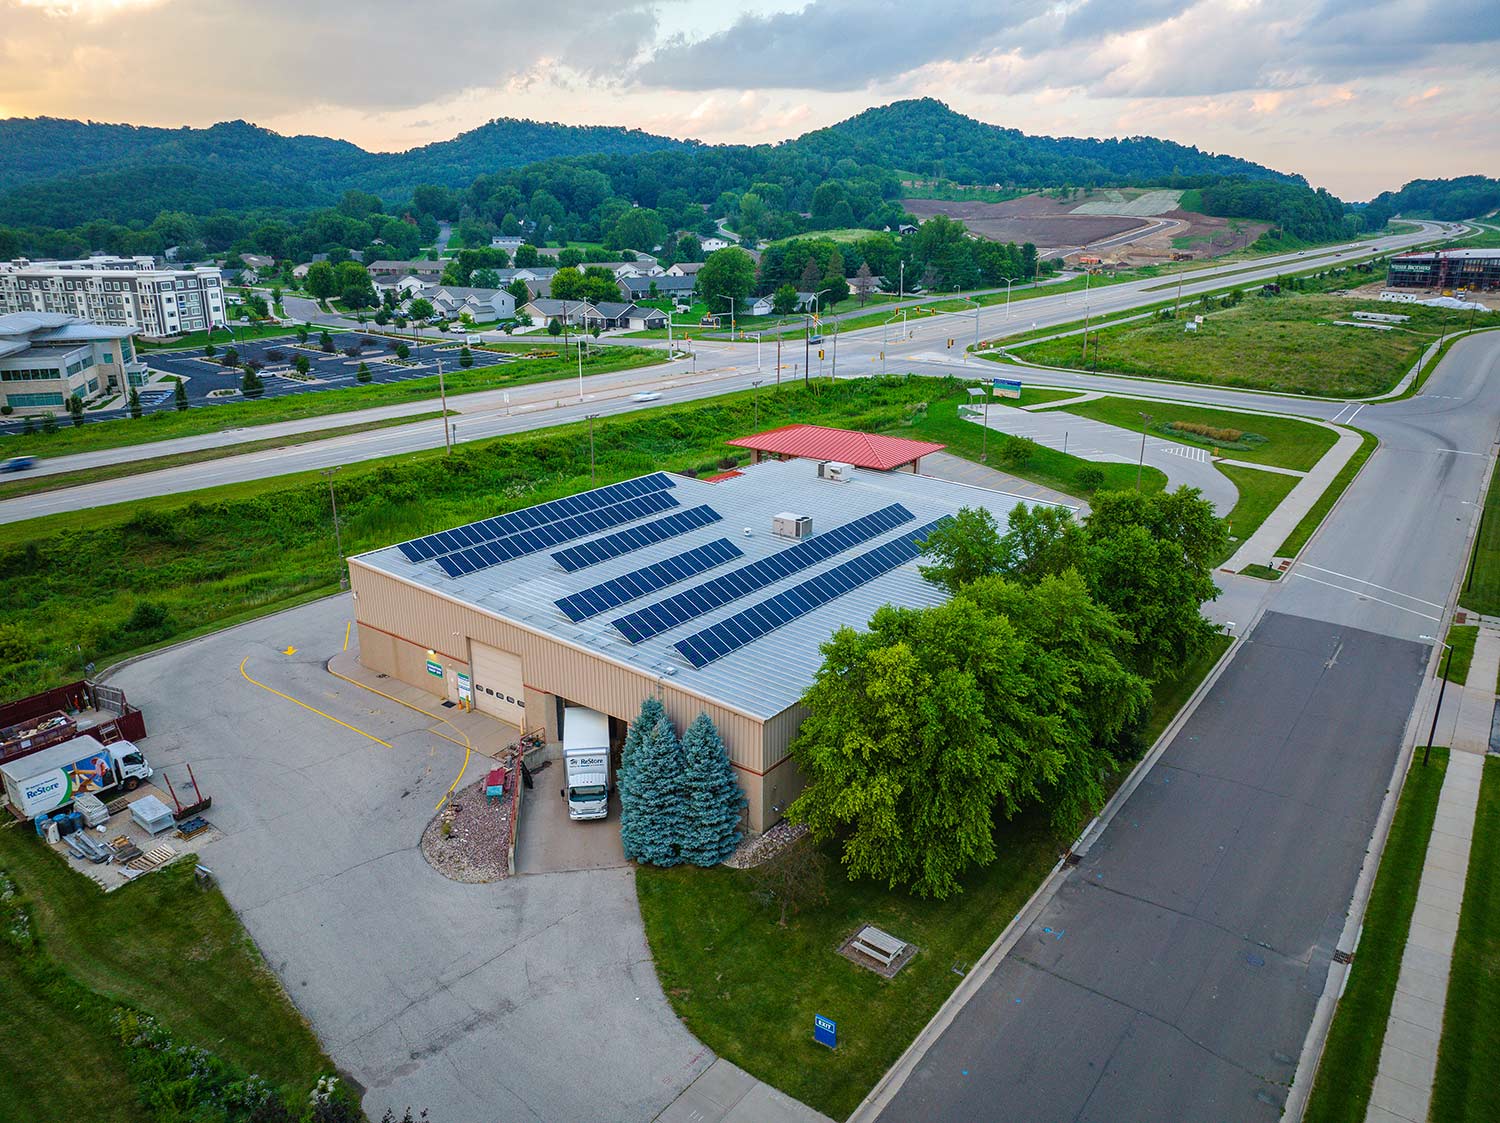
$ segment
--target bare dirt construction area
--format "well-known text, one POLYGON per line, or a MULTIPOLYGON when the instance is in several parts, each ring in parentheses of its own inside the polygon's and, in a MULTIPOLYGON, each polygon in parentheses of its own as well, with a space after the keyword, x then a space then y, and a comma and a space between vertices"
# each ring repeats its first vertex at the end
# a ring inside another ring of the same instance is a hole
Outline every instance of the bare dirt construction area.
POLYGON ((1163 213, 1160 217, 1180 223, 1175 228, 1153 231, 1134 241, 1118 246, 1111 251, 1107 259, 1123 266, 1140 266, 1172 261, 1175 255, 1188 254, 1193 261, 1214 258, 1245 249, 1271 228, 1269 223, 1210 216, 1195 212, 1174 209, 1163 213))
POLYGON ((1032 243, 1046 256, 1055 256, 1054 251, 1069 250, 1152 224, 1152 220, 1135 216, 1077 215, 1068 213, 1069 204, 1034 195, 999 203, 914 199, 903 199, 902 205, 921 220, 940 214, 962 221, 971 232, 998 242, 1032 243))

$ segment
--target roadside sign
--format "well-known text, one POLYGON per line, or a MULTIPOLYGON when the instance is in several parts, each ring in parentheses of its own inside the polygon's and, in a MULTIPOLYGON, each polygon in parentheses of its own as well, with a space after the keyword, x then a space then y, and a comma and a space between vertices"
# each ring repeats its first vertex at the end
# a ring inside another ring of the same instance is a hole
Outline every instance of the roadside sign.
POLYGON ((1189 321, 1184 324, 1184 331, 1197 331, 1198 327, 1197 322, 1189 321))
POLYGON ((814 1041, 833 1049, 837 1049, 837 1029, 834 1021, 821 1015, 815 1015, 814 1041))
POLYGON ((471 705, 472 697, 471 676, 464 672, 457 672, 457 690, 460 703, 466 707, 471 705))
POLYGON ((993 379, 993 388, 997 397, 1019 399, 1022 389, 1022 384, 1020 380, 997 379, 993 379))
POLYGON ((428 674, 437 677, 442 678, 445 673, 441 664, 431 659, 426 661, 426 669, 428 674))

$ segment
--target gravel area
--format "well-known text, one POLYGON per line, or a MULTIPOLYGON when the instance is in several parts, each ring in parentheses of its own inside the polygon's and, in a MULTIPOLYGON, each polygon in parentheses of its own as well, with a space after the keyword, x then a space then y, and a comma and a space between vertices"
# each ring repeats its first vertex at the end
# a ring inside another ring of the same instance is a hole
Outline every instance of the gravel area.
POLYGON ((486 778, 482 775, 479 780, 455 793, 423 831, 420 843, 421 852, 431 866, 452 880, 469 883, 493 882, 509 876, 509 852, 513 831, 513 796, 516 774, 513 767, 507 774, 507 790, 504 799, 492 802, 485 797, 486 778))
POLYGON ((784 820, 762 834, 744 840, 736 850, 723 864, 736 869, 749 868, 763 864, 807 833, 807 827, 802 824, 793 824, 784 820))

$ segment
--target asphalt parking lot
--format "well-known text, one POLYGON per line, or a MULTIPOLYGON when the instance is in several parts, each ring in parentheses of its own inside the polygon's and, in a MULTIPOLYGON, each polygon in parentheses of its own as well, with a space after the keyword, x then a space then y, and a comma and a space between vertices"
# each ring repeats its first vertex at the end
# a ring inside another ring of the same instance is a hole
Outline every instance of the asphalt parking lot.
MULTIPOLYGON (((659 987, 642 930, 629 867, 540 874, 483 885, 453 883, 427 865, 417 846, 422 829, 466 762, 463 748, 430 732, 430 719, 326 674, 323 661, 342 647, 352 605, 333 597, 152 655, 111 676, 145 712, 150 737, 142 744, 153 764, 176 776, 191 761, 223 837, 200 850, 234 907, 339 1067, 368 1088, 363 1106, 372 1118, 411 1105, 440 1120, 654 1119, 714 1058, 677 1021, 659 987)), ((555 793, 549 768, 529 795, 555 793)), ((478 775, 481 759, 469 760, 462 784, 478 775)))

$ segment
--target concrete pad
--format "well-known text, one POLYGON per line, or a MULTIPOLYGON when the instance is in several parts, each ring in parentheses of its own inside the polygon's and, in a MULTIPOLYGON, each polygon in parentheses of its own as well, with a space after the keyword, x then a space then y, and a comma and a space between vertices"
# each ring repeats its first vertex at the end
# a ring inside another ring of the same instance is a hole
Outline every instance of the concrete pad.
POLYGON ((1446 851, 1429 849, 1426 859, 1424 870, 1433 870, 1456 875, 1461 879, 1465 877, 1467 872, 1467 857, 1446 851))
POLYGON ((1379 1064, 1380 1073, 1418 1090, 1431 1088, 1436 1068, 1436 1054, 1418 1055, 1398 1049, 1387 1048, 1382 1051, 1379 1064))
POLYGON ((518 825, 516 868, 517 874, 557 873, 583 870, 623 868, 632 865, 624 858, 620 827, 619 792, 610 793, 610 814, 601 820, 575 821, 568 817, 566 800, 558 793, 563 774, 560 760, 553 760, 549 767, 534 774, 534 787, 523 795, 518 825))
POLYGON ((724 1117, 724 1123, 820 1123, 828 1123, 828 1117, 809 1108, 767 1084, 757 1081, 746 1095, 724 1117))
POLYGON ((1393 999, 1391 1016, 1425 1028, 1435 1033, 1441 1034, 1444 1007, 1442 1002, 1435 1002, 1420 998, 1408 992, 1398 992, 1393 999))
POLYGON ((1448 976, 1407 969, 1404 963, 1397 982, 1396 991, 1442 1006, 1445 1002, 1448 985, 1448 976))
POLYGON ((1447 978, 1451 967, 1451 954, 1445 954, 1441 952, 1415 946, 1408 943, 1402 962, 1402 969, 1410 968, 1425 974, 1447 978))
POLYGON ((1434 833, 1429 840, 1429 853, 1433 850, 1444 852, 1462 858, 1466 858, 1471 848, 1471 842, 1469 838, 1459 837, 1449 834, 1434 833))
POLYGON ((1456 911, 1431 905, 1419 900, 1416 904, 1413 914, 1413 923, 1452 935, 1456 935, 1459 917, 1456 911))
POLYGON ((1435 929, 1413 923, 1408 938, 1408 945, 1423 948, 1450 957, 1455 940, 1454 933, 1435 929))
MULTIPOLYGON (((1465 874, 1438 869, 1429 862, 1423 871, 1418 890, 1430 887, 1442 892, 1462 896, 1465 888, 1465 874)), ((1429 858, 1432 853, 1429 849, 1429 858)))
POLYGON ((1440 1035, 1413 1023, 1399 1020, 1392 1020, 1387 1027, 1382 1049, 1397 1049, 1420 1056, 1430 1054, 1435 1056, 1440 1035))
POLYGON ((1459 914, 1462 904, 1462 892, 1439 888, 1426 884, 1419 884, 1417 903, 1421 906, 1425 905, 1433 909, 1452 913, 1455 917, 1459 914))
POLYGON ((1430 1099, 1430 1089, 1415 1088, 1385 1074, 1377 1075, 1372 1091, 1370 1105, 1383 1107, 1400 1117, 1420 1123, 1425 1123, 1430 1099))
POLYGON ((1433 822, 1433 833, 1466 840, 1472 840, 1473 829, 1472 806, 1468 816, 1462 815, 1457 808, 1451 804, 1440 809, 1433 822))

